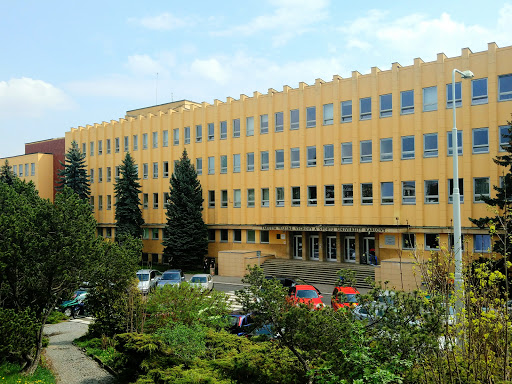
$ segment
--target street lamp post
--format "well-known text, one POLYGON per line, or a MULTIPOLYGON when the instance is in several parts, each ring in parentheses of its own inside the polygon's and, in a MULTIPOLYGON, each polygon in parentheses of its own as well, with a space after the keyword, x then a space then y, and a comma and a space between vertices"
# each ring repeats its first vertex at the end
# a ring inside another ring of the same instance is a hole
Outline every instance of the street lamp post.
POLYGON ((456 123, 456 108, 455 85, 455 74, 459 73, 463 79, 470 79, 474 77, 474 75, 470 70, 462 71, 453 68, 452 79, 452 97, 453 117, 452 140, 453 149, 452 153, 453 157, 453 212, 454 234, 454 261, 455 265, 454 284, 455 294, 457 298, 455 305, 455 311, 458 319, 462 309, 462 301, 461 297, 462 287, 462 253, 461 230, 460 198, 458 170, 458 139, 456 123))

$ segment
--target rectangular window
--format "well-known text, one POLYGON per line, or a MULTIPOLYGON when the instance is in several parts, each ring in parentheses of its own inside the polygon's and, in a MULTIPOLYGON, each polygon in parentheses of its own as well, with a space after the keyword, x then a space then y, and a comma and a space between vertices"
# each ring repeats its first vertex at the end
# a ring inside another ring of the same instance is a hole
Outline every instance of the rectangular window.
POLYGON ((324 157, 323 162, 324 166, 333 166, 334 164, 334 145, 332 144, 327 144, 323 146, 324 152, 324 157))
POLYGON ((198 175, 202 175, 202 158, 196 158, 196 172, 198 175))
POLYGON ((120 166, 116 166, 115 169, 115 180, 118 181, 120 176, 120 166))
POLYGON ((424 134, 424 157, 437 157, 438 155, 438 137, 437 133, 433 133, 431 134, 424 134))
MULTIPOLYGON (((94 169, 90 169, 90 182, 91 184, 94 183, 94 169)), ((29 176, 29 173, 28 164, 25 164, 25 176, 29 176)))
POLYGON ((425 203, 433 204, 432 203, 438 204, 439 202, 439 195, 438 180, 426 180, 425 183, 425 203))
POLYGON ((143 133, 142 138, 142 144, 143 150, 147 149, 148 147, 148 135, 147 133, 143 133))
POLYGON ((220 124, 220 139, 223 140, 227 139, 227 121, 221 121, 220 124))
POLYGON ((299 129, 299 110, 297 109, 290 111, 290 129, 293 130, 299 129))
POLYGON ((261 206, 264 207, 269 207, 269 188, 262 188, 261 191, 261 206))
POLYGON ((372 183, 362 183, 361 186, 361 204, 366 205, 373 204, 373 187, 372 183))
MULTIPOLYGON (((453 179, 448 179, 448 201, 449 203, 453 203, 453 190, 454 186, 453 183, 453 179)), ((462 203, 464 202, 463 185, 463 179, 461 178, 459 178, 459 186, 458 184, 459 189, 460 201, 462 203)))
POLYGON ((284 128, 284 121, 283 112, 276 112, 275 115, 275 132, 282 132, 284 128))
POLYGON ((151 229, 152 235, 152 239, 154 240, 158 240, 159 238, 159 229, 157 228, 153 228, 151 229))
POLYGON ((485 253, 490 253, 491 251, 491 239, 490 235, 486 234, 487 235, 473 235, 474 244, 473 248, 475 253, 476 252, 485 253))
POLYGON ((103 140, 99 140, 98 143, 98 155, 102 155, 103 150, 102 141, 103 140))
MULTIPOLYGON (((168 130, 163 130, 162 135, 162 147, 168 147, 168 130)), ((179 129, 178 131, 178 145, 179 143, 179 129)))
POLYGON ((473 154, 482 153, 488 153, 489 151, 489 141, 488 128, 478 128, 472 130, 473 140, 473 154))
POLYGON ((173 129, 173 145, 175 146, 179 145, 179 128, 175 128, 177 129, 173 129))
POLYGON ((276 187, 276 206, 279 207, 283 207, 285 204, 285 198, 284 187, 276 187))
POLYGON ((128 136, 124 136, 124 152, 128 152, 129 150, 129 138, 128 136))
MULTIPOLYGON (((35 176, 35 163, 31 163, 31 176, 35 176)), ((99 182, 101 182, 102 176, 102 168, 99 168, 99 182)))
POLYGON ((112 204, 112 202, 111 195, 107 195, 107 205, 106 209, 109 210, 111 210, 112 204))
POLYGON ((360 101, 360 120, 366 120, 371 119, 371 97, 366 97, 368 98, 361 98, 360 101))
POLYGON ((381 118, 388 117, 392 116, 392 94, 383 94, 385 95, 380 95, 380 116, 381 118))
POLYGON ((234 119, 233 122, 233 137, 235 138, 239 138, 240 136, 240 119, 234 119))
POLYGON ((120 139, 121 138, 117 137, 115 139, 115 153, 119 153, 120 151, 120 139))
POLYGON ((234 189, 233 192, 233 207, 236 208, 240 208, 241 206, 241 190, 239 189, 234 189))
POLYGON ((291 148, 290 157, 291 164, 291 168, 299 168, 300 166, 300 148, 291 148))
POLYGON ((384 138, 386 139, 381 139, 380 144, 380 161, 389 161, 393 159, 393 153, 392 138, 384 138))
POLYGON ((86 155, 86 154, 87 150, 86 152, 87 145, 86 143, 82 143, 82 154, 86 155))
POLYGON ((215 190, 209 190, 208 193, 208 208, 215 208, 215 190))
POLYGON ((208 229, 208 241, 211 242, 215 242, 216 240, 216 230, 214 229, 208 229))
POLYGON ((294 206, 300 206, 300 187, 298 186, 294 186, 296 187, 291 187, 291 205, 294 206))
POLYGON ((196 125, 196 134, 195 141, 198 143, 202 142, 202 125, 196 125))
POLYGON ((416 239, 415 234, 407 233, 403 233, 402 236, 402 249, 407 250, 412 250, 416 248, 416 239))
POLYGON ((227 208, 228 206, 228 191, 226 190, 221 190, 221 208, 227 208))
POLYGON ((331 206, 335 204, 335 192, 334 185, 325 185, 324 188, 324 204, 327 206, 331 206))
POLYGON ((485 104, 488 102, 487 85, 487 78, 481 78, 483 79, 478 79, 472 80, 471 85, 472 83, 472 105, 485 104))
POLYGON ((309 146, 311 147, 307 147, 307 165, 308 167, 312 167, 316 166, 316 146, 309 146))
POLYGON ((317 186, 308 186, 307 189, 307 199, 308 206, 316 206, 317 204, 317 186))
POLYGON ((13 165, 12 167, 12 171, 15 176, 19 175, 18 174, 18 167, 17 165, 13 165))
POLYGON ((246 171, 249 172, 253 172, 254 170, 254 153, 252 152, 250 152, 246 154, 247 163, 246 166, 246 171))
POLYGON ((91 157, 94 156, 94 142, 90 142, 90 155, 91 157))
POLYGON ((98 210, 102 210, 103 208, 103 197, 104 196, 100 195, 98 197, 98 210))
POLYGON ((252 189, 247 189, 247 207, 255 207, 255 193, 254 189, 250 188, 252 189))
MULTIPOLYGON (((458 130, 457 133, 457 140, 458 154, 459 156, 463 154, 462 134, 462 130, 458 130)), ((451 132, 447 132, 447 138, 448 146, 447 144, 448 152, 448 156, 452 156, 453 154, 453 149, 452 132, 450 131, 451 132)))
POLYGON ((184 144, 190 144, 190 137, 191 139, 190 131, 190 127, 185 127, 184 130, 184 144))
POLYGON ((208 157, 208 174, 210 175, 215 174, 215 159, 212 155, 211 157, 208 157))
POLYGON ((324 104, 323 107, 323 125, 332 125, 334 120, 334 114, 333 105, 332 103, 330 104, 324 104))
POLYGON ((260 231, 260 243, 269 243, 269 231, 265 231, 264 230, 260 231))
POLYGON ((158 148, 158 132, 152 132, 152 147, 154 148, 158 148))
POLYGON ((351 122, 352 120, 352 101, 351 100, 347 101, 341 102, 341 121, 342 123, 347 122, 351 122))
POLYGON ((159 205, 159 194, 157 193, 153 193, 153 209, 157 209, 159 205))
MULTIPOLYGON (((149 171, 148 167, 148 163, 143 163, 143 179, 148 179, 148 175, 149 171)), ((117 175, 116 176, 117 178, 117 175)))
POLYGON ((306 110, 306 128, 316 127, 316 107, 314 106, 310 107, 307 107, 306 110))
POLYGON ((107 167, 106 171, 107 170, 106 180, 107 182, 111 182, 111 167, 107 167))
POLYGON ((220 242, 228 242, 229 238, 228 233, 228 229, 221 229, 220 232, 220 242))
POLYGON ((512 74, 506 74, 508 75, 504 75, 498 76, 498 101, 512 100, 512 74))
POLYGON ((284 169, 284 150, 280 149, 281 150, 275 150, 275 169, 284 169))
MULTIPOLYGON (((103 170, 102 168, 98 168, 98 183, 101 183, 103 180, 103 170)), ((35 165, 34 163, 30 164, 33 166, 32 171, 32 177, 35 173, 35 165)))
MULTIPOLYGON (((461 90, 461 82, 456 82, 455 85, 455 98, 456 108, 461 107, 462 103, 461 90)), ((447 97, 447 108, 453 108, 453 94, 452 83, 446 85, 447 97)))
POLYGON ((112 140, 108 139, 106 141, 106 153, 109 154, 111 153, 111 141, 112 140))
POLYGON ((487 177, 480 177, 478 178, 474 178, 474 195, 473 200, 475 203, 479 202, 483 202, 482 196, 483 197, 490 197, 490 185, 489 178, 487 177))
POLYGON ((267 151, 261 151, 260 154, 260 170, 265 171, 269 170, 269 152, 267 151))
POLYGON ((255 230, 247 230, 246 233, 247 239, 247 243, 255 243, 255 230))
POLYGON ((351 141, 346 143, 342 143, 341 146, 341 164, 351 164, 352 162, 352 145, 351 141))
POLYGON ((225 155, 221 155, 220 158, 220 173, 222 174, 226 174, 227 172, 228 167, 227 156, 225 155))
POLYGON ((393 183, 391 182, 381 182, 381 204, 385 205, 388 204, 393 204, 394 202, 393 183))
POLYGON ((414 112, 414 93, 413 89, 408 91, 402 91, 401 94, 401 113, 402 115, 415 113, 414 112))
POLYGON ((153 162, 153 179, 157 179, 158 177, 158 164, 157 162, 153 162))
POLYGON ((251 116, 246 118, 246 136, 253 136, 254 134, 254 117, 251 116))
POLYGON ((241 241, 241 229, 234 229, 233 232, 233 242, 238 243, 242 242, 241 241))
POLYGON ((416 204, 415 183, 415 181, 403 181, 402 184, 402 204, 416 204))
POLYGON ((241 158, 240 154, 234 154, 233 157, 233 173, 240 173, 241 171, 241 158))
POLYGON ((210 141, 214 140, 215 134, 215 130, 214 123, 208 123, 207 128, 207 133, 208 137, 207 140, 210 141))
POLYGON ((133 151, 137 151, 138 149, 138 135, 133 135, 132 139, 133 151))
POLYGON ((414 136, 404 136, 401 138, 402 146, 401 159, 414 159, 415 157, 415 140, 414 136))
POLYGON ((499 129, 499 151, 505 151, 510 142, 511 136, 510 138, 509 131, 509 126, 500 126, 499 129))
POLYGON ((429 87, 423 88, 423 110, 424 112, 433 111, 437 110, 437 86, 432 86, 434 87, 429 87))
POLYGON ((260 134, 268 134, 268 114, 263 114, 265 115, 260 115, 260 134))
POLYGON ((428 233, 426 234, 425 235, 425 250, 435 250, 439 249, 439 234, 432 234, 428 233))
POLYGON ((164 192, 163 195, 163 208, 166 209, 167 209, 169 204, 170 196, 169 192, 164 192))
POLYGON ((362 163, 367 162, 371 162, 372 160, 372 142, 373 141, 370 140, 366 141, 361 141, 360 144, 360 162, 362 163))

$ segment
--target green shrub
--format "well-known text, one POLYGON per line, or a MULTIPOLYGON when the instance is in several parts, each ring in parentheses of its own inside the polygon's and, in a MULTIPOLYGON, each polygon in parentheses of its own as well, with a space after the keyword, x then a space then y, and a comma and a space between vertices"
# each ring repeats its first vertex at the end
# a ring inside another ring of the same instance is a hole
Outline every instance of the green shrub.
POLYGON ((46 321, 46 324, 55 324, 68 320, 68 317, 63 313, 57 310, 51 312, 46 321))
POLYGON ((39 323, 36 319, 33 313, 29 308, 19 311, 12 309, 0 308, 0 362, 8 360, 15 362, 21 362, 24 355, 29 354, 36 348, 37 340, 37 333, 40 327, 39 323))

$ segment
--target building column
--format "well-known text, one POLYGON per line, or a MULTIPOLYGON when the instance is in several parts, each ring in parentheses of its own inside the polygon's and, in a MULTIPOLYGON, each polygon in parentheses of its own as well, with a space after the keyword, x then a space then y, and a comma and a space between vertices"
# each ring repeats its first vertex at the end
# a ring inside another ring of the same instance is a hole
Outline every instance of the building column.
POLYGON ((305 261, 309 260, 309 238, 307 237, 307 233, 308 232, 304 231, 302 233, 302 260, 306 260, 305 261))
POLYGON ((360 256, 362 252, 362 246, 360 240, 361 235, 360 233, 356 233, 355 236, 355 241, 356 259, 356 263, 359 264, 361 260, 361 258, 360 256))
POLYGON ((319 250, 319 261, 321 262, 325 262, 326 260, 325 249, 324 244, 324 240, 325 234, 322 232, 318 232, 319 250))
POLYGON ((338 263, 341 263, 343 261, 344 255, 344 251, 342 239, 341 234, 342 233, 338 232, 336 234, 336 259, 338 263))
POLYGON ((293 232, 289 231, 287 232, 285 232, 286 239, 288 252, 287 258, 289 259, 293 259, 293 251, 294 243, 293 232))

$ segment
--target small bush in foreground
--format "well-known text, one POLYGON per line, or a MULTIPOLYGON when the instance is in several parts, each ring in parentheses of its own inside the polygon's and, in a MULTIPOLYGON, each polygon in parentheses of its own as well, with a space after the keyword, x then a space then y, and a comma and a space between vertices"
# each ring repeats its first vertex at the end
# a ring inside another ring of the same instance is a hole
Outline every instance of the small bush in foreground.
POLYGON ((37 383, 52 384, 56 383, 55 378, 50 370, 42 364, 38 367, 33 375, 29 376, 24 375, 20 373, 21 367, 17 364, 9 363, 5 363, 0 366, 0 380, 2 384, 22 384, 37 383))

